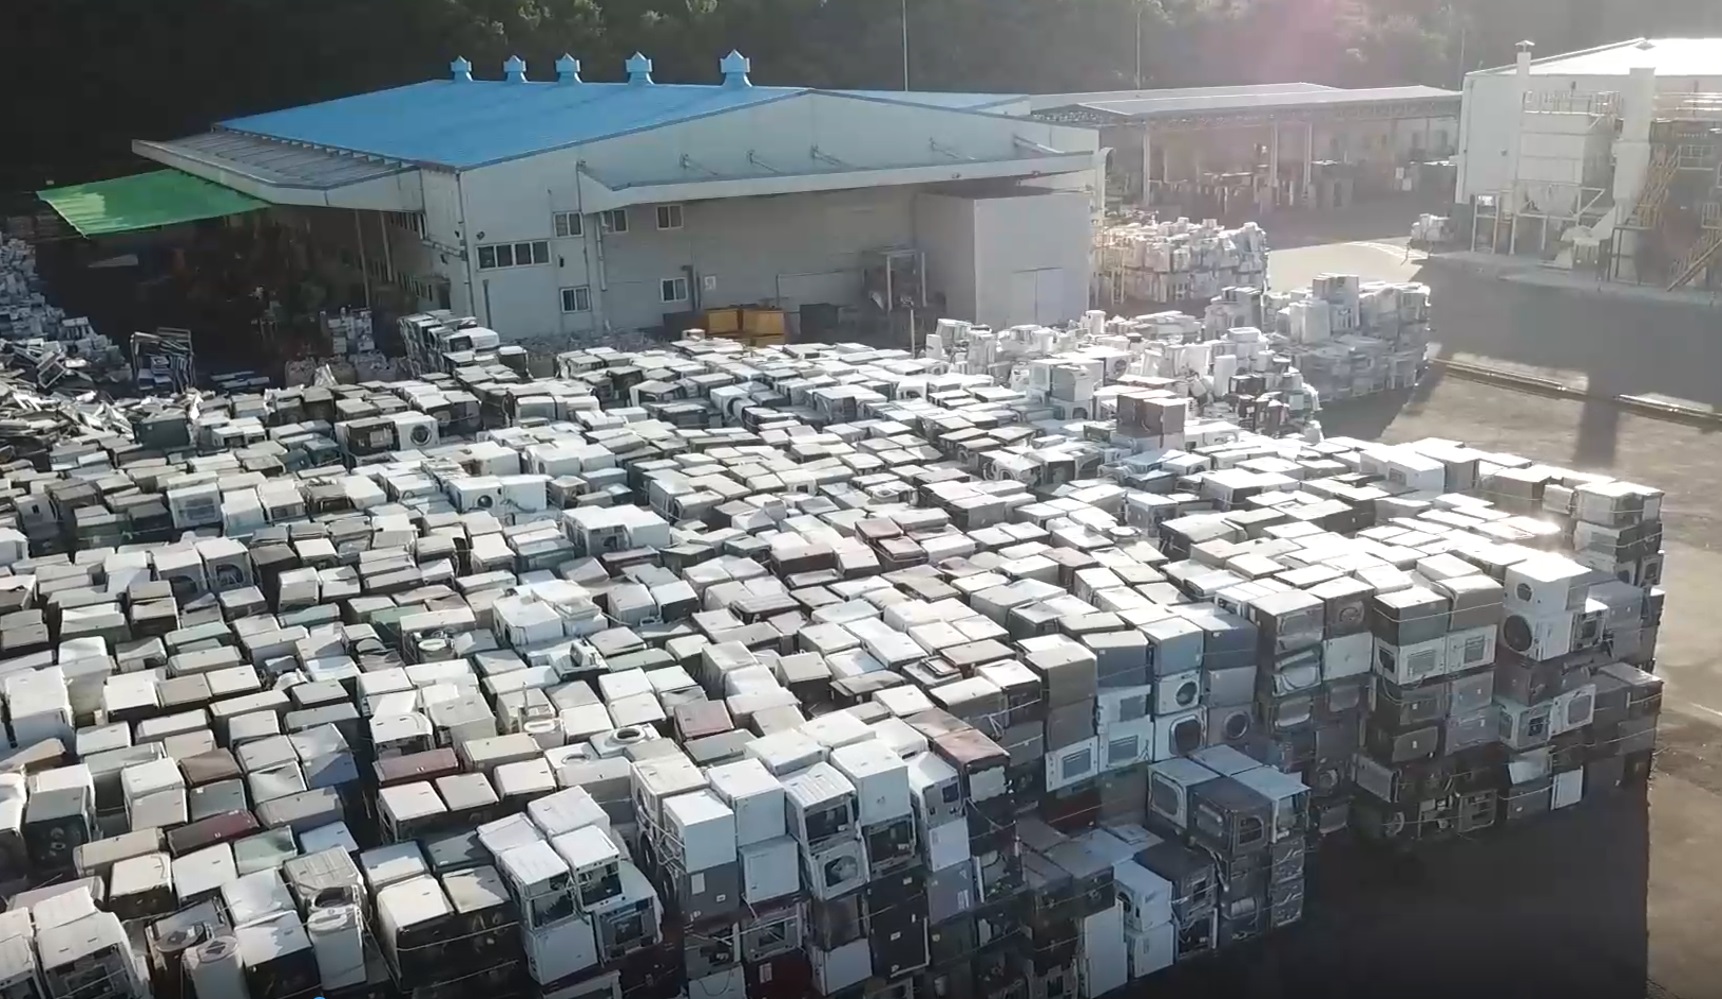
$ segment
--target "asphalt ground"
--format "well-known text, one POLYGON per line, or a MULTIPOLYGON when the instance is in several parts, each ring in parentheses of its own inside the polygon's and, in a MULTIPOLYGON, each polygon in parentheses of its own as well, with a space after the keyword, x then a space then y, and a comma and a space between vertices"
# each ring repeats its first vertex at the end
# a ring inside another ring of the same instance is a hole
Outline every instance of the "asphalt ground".
MULTIPOLYGON (((1410 863, 1342 843, 1313 858, 1304 922, 1209 962, 1178 969, 1146 994, 1269 997, 1596 997, 1600 999, 1708 999, 1722 993, 1722 784, 1722 669, 1716 656, 1722 633, 1714 615, 1722 597, 1722 442, 1706 430, 1622 413, 1607 403, 1551 399, 1442 375, 1437 370, 1417 390, 1344 403, 1321 414, 1325 432, 1395 441, 1440 436, 1573 468, 1606 472, 1666 489, 1666 611, 1659 638, 1657 671, 1668 683, 1656 765, 1648 790, 1623 791, 1483 837, 1425 847, 1410 863)), ((1722 403, 1722 312, 1519 285, 1493 275, 1406 257, 1403 236, 1416 212, 1375 210, 1328 218, 1268 222, 1274 286, 1293 287, 1324 271, 1354 272, 1368 279, 1420 279, 1434 287, 1435 337, 1444 353, 1528 371, 1587 376, 1593 387, 1722 403)))

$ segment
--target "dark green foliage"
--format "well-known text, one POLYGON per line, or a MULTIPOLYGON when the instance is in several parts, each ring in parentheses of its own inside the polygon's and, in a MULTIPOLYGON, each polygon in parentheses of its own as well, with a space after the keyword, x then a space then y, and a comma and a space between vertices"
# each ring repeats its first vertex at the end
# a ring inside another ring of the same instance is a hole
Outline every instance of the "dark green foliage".
MULTIPOLYGON (((653 57, 660 81, 715 81, 719 57, 734 46, 752 58, 756 83, 890 89, 901 87, 901 0, 0 0, 0 48, 8 81, 0 105, 0 194, 132 171, 131 138, 167 138, 202 130, 215 120, 439 76, 452 56, 465 54, 481 77, 498 78, 504 57, 520 53, 538 78, 550 78, 552 60, 566 50, 581 58, 588 80, 618 79, 623 59, 636 48, 653 57)), ((1117 89, 1136 84, 1139 31, 1143 85, 1165 87, 1301 80, 1355 86, 1415 83, 1455 87, 1464 67, 1510 63, 1513 42, 1529 36, 1545 55, 1641 34, 1722 34, 1722 4, 1712 0, 1140 0, 908 0, 911 78, 915 88, 1014 92, 1117 89)))

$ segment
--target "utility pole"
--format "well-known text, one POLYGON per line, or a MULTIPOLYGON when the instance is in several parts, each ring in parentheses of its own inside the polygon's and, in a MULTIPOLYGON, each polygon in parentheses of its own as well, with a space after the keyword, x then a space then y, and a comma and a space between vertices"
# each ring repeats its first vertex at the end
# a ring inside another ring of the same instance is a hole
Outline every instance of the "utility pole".
POLYGON ((907 6, 908 0, 901 0, 901 50, 903 81, 903 89, 906 93, 910 88, 909 39, 908 11, 907 6))
POLYGON ((1137 0, 1135 7, 1135 89, 1141 90, 1143 86, 1142 37, 1142 0, 1137 0))
POLYGON ((1449 11, 1452 21, 1458 32, 1458 88, 1463 90, 1466 71, 1467 23, 1458 10, 1459 5, 1456 1, 1449 4, 1449 11))

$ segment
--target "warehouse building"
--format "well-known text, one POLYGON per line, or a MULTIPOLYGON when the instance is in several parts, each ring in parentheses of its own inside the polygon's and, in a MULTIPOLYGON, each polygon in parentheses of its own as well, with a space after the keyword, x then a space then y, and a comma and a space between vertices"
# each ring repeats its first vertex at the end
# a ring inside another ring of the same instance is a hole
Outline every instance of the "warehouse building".
POLYGON ((274 207, 276 216, 303 228, 367 285, 406 289, 407 307, 449 307, 525 345, 697 324, 711 308, 766 303, 783 309, 790 333, 904 327, 904 313, 932 309, 1001 324, 1067 319, 1087 305, 1091 224, 1104 199, 1096 130, 1032 120, 1025 99, 997 95, 889 94, 752 86, 746 58, 732 52, 716 85, 659 85, 644 55, 628 60, 626 83, 585 83, 577 59, 559 59, 554 82, 529 80, 523 60, 509 59, 502 80, 476 80, 464 59, 443 79, 223 122, 204 135, 133 143, 137 154, 274 207))
POLYGON ((1284 206, 1340 207, 1354 200, 1451 185, 1449 161, 1457 139, 1460 94, 1423 85, 1349 90, 1302 82, 1218 87, 1039 95, 1029 98, 1031 114, 1040 119, 1102 128, 1102 144, 1111 149, 1112 190, 1128 200, 1151 206, 1195 210, 1198 203, 1231 216, 1234 206, 1249 214, 1284 206))
POLYGON ((1464 83, 1457 201, 1472 210, 1471 242, 1475 249, 1541 257, 1564 266, 1600 268, 1608 278, 1678 287, 1721 283, 1722 217, 1722 38, 1638 39, 1537 60, 1531 42, 1520 43, 1516 64, 1472 72, 1464 83))

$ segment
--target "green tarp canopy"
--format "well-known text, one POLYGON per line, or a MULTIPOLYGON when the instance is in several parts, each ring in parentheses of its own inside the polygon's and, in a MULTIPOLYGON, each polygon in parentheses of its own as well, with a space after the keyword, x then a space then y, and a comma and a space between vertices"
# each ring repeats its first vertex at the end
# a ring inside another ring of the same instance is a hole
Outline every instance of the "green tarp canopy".
POLYGON ((178 170, 169 169, 115 179, 40 191, 36 194, 82 235, 88 237, 134 231, 247 212, 267 207, 267 203, 178 170))

